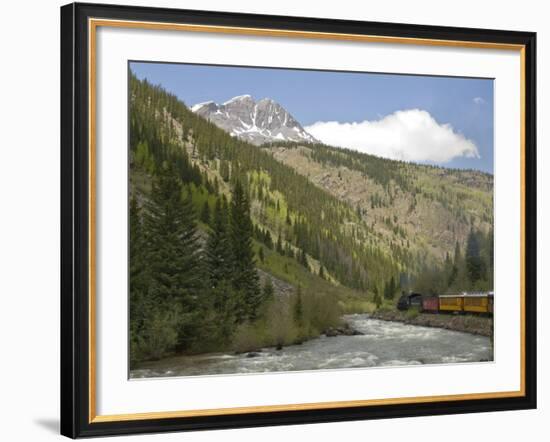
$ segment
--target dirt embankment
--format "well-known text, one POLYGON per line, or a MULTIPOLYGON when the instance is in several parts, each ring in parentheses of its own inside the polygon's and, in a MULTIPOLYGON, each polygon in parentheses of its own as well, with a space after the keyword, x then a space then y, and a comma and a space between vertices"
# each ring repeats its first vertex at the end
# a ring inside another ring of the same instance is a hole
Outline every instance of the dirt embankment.
POLYGON ((408 324, 421 326, 441 328, 491 337, 493 333, 493 318, 480 316, 468 315, 441 314, 419 313, 415 315, 407 312, 403 312, 396 310, 379 310, 371 314, 373 318, 382 320, 402 322, 408 324))

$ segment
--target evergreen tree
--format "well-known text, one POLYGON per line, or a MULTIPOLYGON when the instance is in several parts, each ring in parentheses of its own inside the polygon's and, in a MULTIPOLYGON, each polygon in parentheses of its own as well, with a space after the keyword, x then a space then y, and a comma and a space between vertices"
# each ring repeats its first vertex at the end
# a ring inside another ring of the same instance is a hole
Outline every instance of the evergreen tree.
POLYGON ((230 172, 229 165, 228 161, 224 160, 220 160, 220 174, 224 182, 229 182, 230 178, 230 172))
POLYGON ((207 331, 207 339, 223 348, 231 343, 241 303, 240 293, 234 290, 232 284, 233 256, 231 252, 229 233, 229 222, 227 202, 224 195, 222 197, 217 198, 212 215, 212 227, 207 240, 205 252, 205 263, 207 284, 210 289, 209 294, 209 304, 205 314, 210 314, 209 327, 207 331))
POLYGON ((461 256, 460 246, 457 240, 455 246, 454 256, 449 274, 448 275, 448 286, 452 286, 454 285, 458 275, 458 271, 461 264, 462 257, 461 256))
POLYGON ((445 275, 446 281, 447 286, 450 285, 453 272, 453 265, 452 261, 448 252, 446 252, 445 257, 444 265, 443 267, 443 271, 445 275))
POLYGON ((269 301, 273 298, 274 294, 274 290, 271 278, 267 277, 265 280, 263 288, 263 298, 265 301, 269 301))
POLYGON ((299 285, 298 284, 295 295, 294 310, 294 320, 296 324, 300 327, 303 325, 303 316, 304 316, 302 299, 301 286, 299 285))
POLYGON ((200 219, 203 223, 208 224, 210 224, 210 207, 208 201, 209 200, 206 200, 203 205, 201 212, 200 219))
POLYGON ((464 255, 461 253, 458 260, 455 265, 456 267, 456 276, 453 283, 449 288, 449 291, 453 292, 468 291, 471 287, 471 283, 469 278, 468 273, 466 262, 464 255))
POLYGON ((233 261, 233 257, 231 252, 228 228, 228 215, 222 198, 217 198, 212 218, 212 229, 209 234, 206 245, 205 254, 205 264, 208 283, 209 287, 217 287, 220 283, 231 280, 233 261))
POLYGON ((282 235, 280 234, 279 233, 276 245, 276 252, 280 254, 280 255, 284 255, 284 251, 282 243, 282 235))
POLYGON ((143 217, 143 226, 146 233, 146 247, 148 251, 148 264, 151 276, 149 294, 159 308, 169 311, 180 311, 177 327, 178 344, 183 348, 191 346, 196 333, 199 316, 198 305, 198 295, 201 284, 201 265, 198 252, 196 221, 190 193, 182 200, 182 185, 172 165, 165 163, 153 180, 151 195, 143 217))
POLYGON ((147 291, 148 279, 146 260, 146 251, 144 247, 144 243, 143 232, 140 209, 134 196, 130 200, 129 221, 129 235, 130 239, 129 246, 129 282, 130 288, 129 292, 130 300, 129 306, 130 332, 130 355, 132 363, 139 358, 141 351, 141 341, 140 336, 146 328, 148 313, 147 291))
POLYGON ((289 257, 290 258, 294 258, 294 252, 292 247, 290 243, 287 242, 285 245, 285 249, 284 252, 285 256, 289 257))
POLYGON ((214 177, 214 191, 215 195, 219 195, 219 182, 217 177, 218 176, 214 177))
POLYGON ((239 293, 234 291, 229 280, 225 279, 220 281, 208 291, 209 297, 209 303, 204 310, 205 320, 203 323, 203 338, 213 344, 214 348, 219 348, 220 344, 224 349, 231 341, 236 328, 238 308, 240 304, 239 293))
POLYGON ((474 233, 473 228, 468 235, 466 251, 466 267, 469 280, 471 284, 475 284, 482 276, 482 264, 480 252, 480 248, 479 239, 475 232, 474 233))
POLYGON ((236 179, 233 191, 232 198, 230 205, 230 238, 233 257, 232 263, 233 271, 232 280, 234 289, 242 293, 243 297, 243 303, 237 316, 239 322, 246 319, 253 320, 256 316, 257 312, 262 300, 258 277, 255 267, 252 240, 253 225, 250 217, 248 200, 240 181, 236 179))
POLYGON ((397 289, 395 281, 395 278, 392 276, 390 280, 385 284, 384 289, 384 298, 389 300, 393 299, 394 294, 397 289))
POLYGON ((305 267, 305 268, 309 269, 309 265, 306 253, 302 248, 299 253, 299 263, 305 267))
POLYGON ((271 250, 273 249, 273 243, 272 239, 271 234, 268 229, 265 232, 265 236, 264 243, 265 243, 267 248, 271 250))
POLYGON ((258 252, 258 256, 261 262, 264 263, 265 258, 264 255, 263 247, 260 246, 258 252))
POLYGON ((378 309, 381 307, 382 303, 382 298, 379 292, 378 286, 376 284, 373 288, 373 294, 374 294, 373 298, 373 302, 374 302, 377 309, 378 309))
POLYGON ((147 284, 147 272, 145 243, 141 215, 141 210, 138 206, 136 199, 133 196, 130 201, 129 218, 129 235, 130 239, 129 243, 130 267, 129 271, 130 289, 130 295, 145 292, 147 284))

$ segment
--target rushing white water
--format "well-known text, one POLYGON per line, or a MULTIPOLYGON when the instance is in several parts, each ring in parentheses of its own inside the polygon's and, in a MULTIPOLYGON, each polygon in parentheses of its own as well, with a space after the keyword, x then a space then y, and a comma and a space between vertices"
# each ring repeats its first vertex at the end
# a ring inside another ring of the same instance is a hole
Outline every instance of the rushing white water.
POLYGON ((367 315, 349 315, 345 318, 353 328, 363 333, 363 335, 351 336, 322 337, 308 341, 300 345, 289 346, 279 350, 268 348, 253 354, 212 354, 175 357, 145 364, 143 368, 131 371, 131 378, 200 375, 327 369, 447 363, 492 361, 492 351, 489 338, 481 336, 442 329, 408 325, 402 323, 383 321, 371 318, 367 315))

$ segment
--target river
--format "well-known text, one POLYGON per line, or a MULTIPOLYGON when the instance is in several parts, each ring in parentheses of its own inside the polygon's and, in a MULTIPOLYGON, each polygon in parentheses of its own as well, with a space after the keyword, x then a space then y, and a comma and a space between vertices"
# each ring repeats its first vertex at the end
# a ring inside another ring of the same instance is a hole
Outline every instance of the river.
POLYGON ((190 356, 179 356, 146 363, 142 367, 131 372, 131 378, 201 375, 287 371, 388 366, 473 362, 492 360, 492 350, 489 338, 482 336, 436 328, 430 328, 374 319, 365 314, 356 314, 343 317, 352 327, 364 335, 351 336, 321 337, 307 341, 300 345, 289 346, 282 349, 266 348, 252 356, 248 354, 224 354, 220 353, 190 356))

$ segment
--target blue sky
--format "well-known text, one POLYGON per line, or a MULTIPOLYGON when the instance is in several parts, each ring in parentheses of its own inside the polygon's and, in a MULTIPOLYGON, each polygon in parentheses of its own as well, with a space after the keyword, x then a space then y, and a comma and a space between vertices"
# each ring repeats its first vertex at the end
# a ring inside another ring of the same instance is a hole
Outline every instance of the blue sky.
POLYGON ((221 103, 237 95, 250 94, 256 99, 268 97, 278 102, 292 114, 304 127, 309 126, 314 136, 329 144, 335 144, 332 140, 338 140, 340 144, 378 155, 438 164, 448 167, 471 168, 493 173, 493 80, 479 79, 300 70, 209 66, 179 64, 131 62, 131 69, 138 77, 160 85, 180 98, 189 106, 210 100, 221 103))

